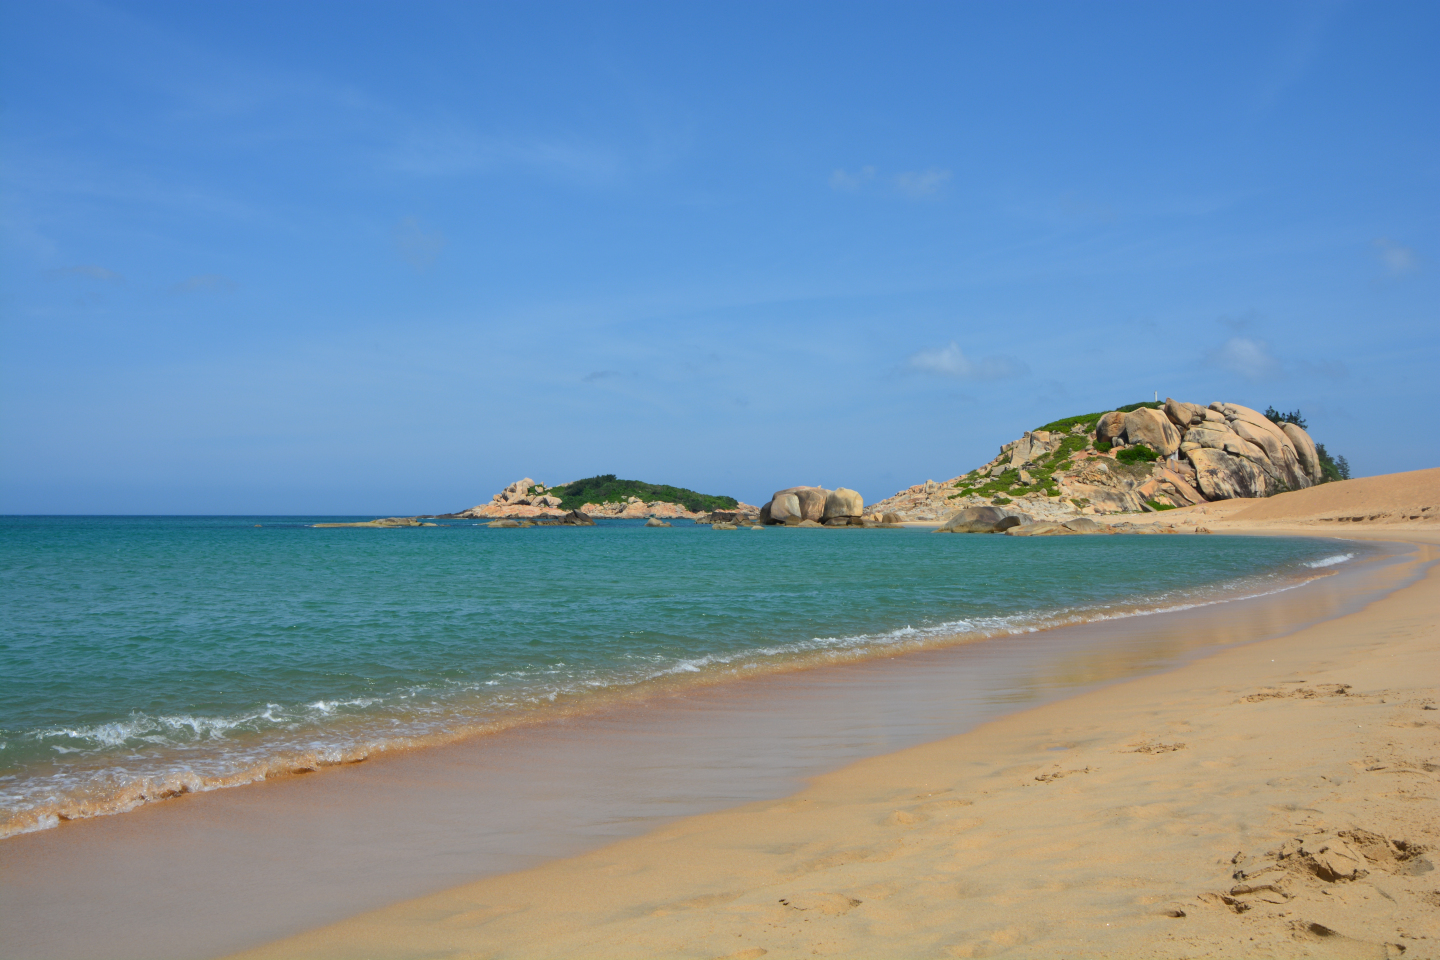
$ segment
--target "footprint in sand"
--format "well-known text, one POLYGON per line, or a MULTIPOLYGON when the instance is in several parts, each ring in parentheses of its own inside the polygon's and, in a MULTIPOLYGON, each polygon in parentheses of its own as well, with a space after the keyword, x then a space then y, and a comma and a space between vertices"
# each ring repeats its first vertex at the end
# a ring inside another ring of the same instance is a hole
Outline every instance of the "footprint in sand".
POLYGON ((827 916, 843 916, 863 904, 862 900, 842 894, 834 893, 803 894, 792 898, 781 898, 778 902, 781 906, 798 911, 812 911, 827 916))

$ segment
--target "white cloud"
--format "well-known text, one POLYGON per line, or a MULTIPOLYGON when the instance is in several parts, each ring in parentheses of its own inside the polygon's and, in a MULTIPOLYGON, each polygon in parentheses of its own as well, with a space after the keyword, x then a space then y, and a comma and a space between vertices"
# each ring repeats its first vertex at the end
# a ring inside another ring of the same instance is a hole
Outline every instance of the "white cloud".
POLYGON ((427 231, 416 217, 406 217, 401 220, 395 229, 395 244, 401 256, 417 270, 425 270, 433 264, 448 241, 444 234, 438 230, 427 231))
POLYGON ((1411 249, 1393 242, 1386 238, 1378 238, 1373 242, 1390 276, 1402 276, 1416 271, 1419 267, 1419 262, 1415 252, 1411 249))
POLYGON ((1024 375, 1029 370, 1021 361, 1003 356, 992 356, 976 361, 966 357, 955 341, 944 347, 926 349, 909 356, 907 363, 911 369, 943 377, 973 380, 993 380, 1024 375))
POLYGON ((937 168, 931 168, 924 171, 914 171, 902 172, 894 178, 895 185, 904 194, 916 200, 936 195, 951 178, 951 171, 937 168))
POLYGON ((1237 336, 1230 339, 1208 357, 1209 363, 1235 373, 1249 380, 1262 380, 1279 372, 1279 363, 1270 352, 1269 346, 1265 341, 1237 336))

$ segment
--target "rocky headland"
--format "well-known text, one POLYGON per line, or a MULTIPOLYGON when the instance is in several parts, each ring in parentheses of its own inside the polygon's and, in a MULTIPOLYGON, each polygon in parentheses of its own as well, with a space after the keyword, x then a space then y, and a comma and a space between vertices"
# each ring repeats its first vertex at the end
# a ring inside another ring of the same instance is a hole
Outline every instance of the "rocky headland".
POLYGON ((1302 426, 1276 417, 1300 420, 1299 415, 1268 415, 1234 403, 1216 402, 1205 406, 1168 399, 1163 403, 1147 403, 1055 421, 1004 445, 993 460, 947 481, 918 483, 870 507, 873 513, 892 514, 902 522, 940 522, 944 530, 958 532, 1002 532, 1025 535, 1083 532, 1077 518, 1121 514, 1153 513, 1238 498, 1260 498, 1340 478, 1330 460, 1302 426), (1051 525, 1022 531, 1027 524, 1051 525))

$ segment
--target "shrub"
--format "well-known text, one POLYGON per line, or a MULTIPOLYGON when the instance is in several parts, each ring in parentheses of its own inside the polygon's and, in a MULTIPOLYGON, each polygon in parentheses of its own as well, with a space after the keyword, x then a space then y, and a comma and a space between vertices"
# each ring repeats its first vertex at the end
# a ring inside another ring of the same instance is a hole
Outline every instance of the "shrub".
POLYGON ((1152 462, 1158 459, 1160 455, 1144 444, 1137 444, 1122 450, 1116 454, 1116 458, 1120 463, 1133 464, 1144 462, 1152 462))
POLYGON ((1291 423, 1296 425, 1302 429, 1307 429, 1306 420, 1298 409, 1287 413, 1281 413, 1271 405, 1264 412, 1264 416, 1276 424, 1291 423))
POLYGON ((1011 499, 1003 496, 995 496, 992 501, 993 504, 1001 506, 1007 505, 1013 502, 1011 499))
POLYGON ((1103 453, 1110 451, 1113 447, 1112 443, 1108 441, 1096 441, 1095 448, 1098 452, 1103 453))
POLYGON ((631 495, 648 502, 654 501, 677 502, 692 511, 711 511, 719 509, 734 509, 739 503, 732 497, 701 494, 685 488, 619 479, 613 475, 602 475, 575 481, 567 485, 550 489, 549 493, 560 498, 562 509, 577 509, 586 503, 624 502, 631 495))
POLYGON ((1146 502, 1148 506, 1157 511, 1163 511, 1177 508, 1172 504, 1163 504, 1153 500, 1147 501, 1146 502))

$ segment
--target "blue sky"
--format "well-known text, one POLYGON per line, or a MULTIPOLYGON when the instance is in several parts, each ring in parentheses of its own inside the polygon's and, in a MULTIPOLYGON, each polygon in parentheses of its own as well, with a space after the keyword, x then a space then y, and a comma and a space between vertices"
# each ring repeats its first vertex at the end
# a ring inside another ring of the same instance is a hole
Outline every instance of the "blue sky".
POLYGON ((1047 420, 1159 396, 1303 410, 1315 437, 1365 475, 1435 466, 1440 245, 1440 4, 1426 3, 729 3, 2 3, 0 29, 0 513, 414 513, 466 508, 524 474, 551 483, 605 472, 763 501, 774 488, 807 483, 856 487, 871 502, 914 482, 948 478, 991 458, 998 445, 1047 420))

